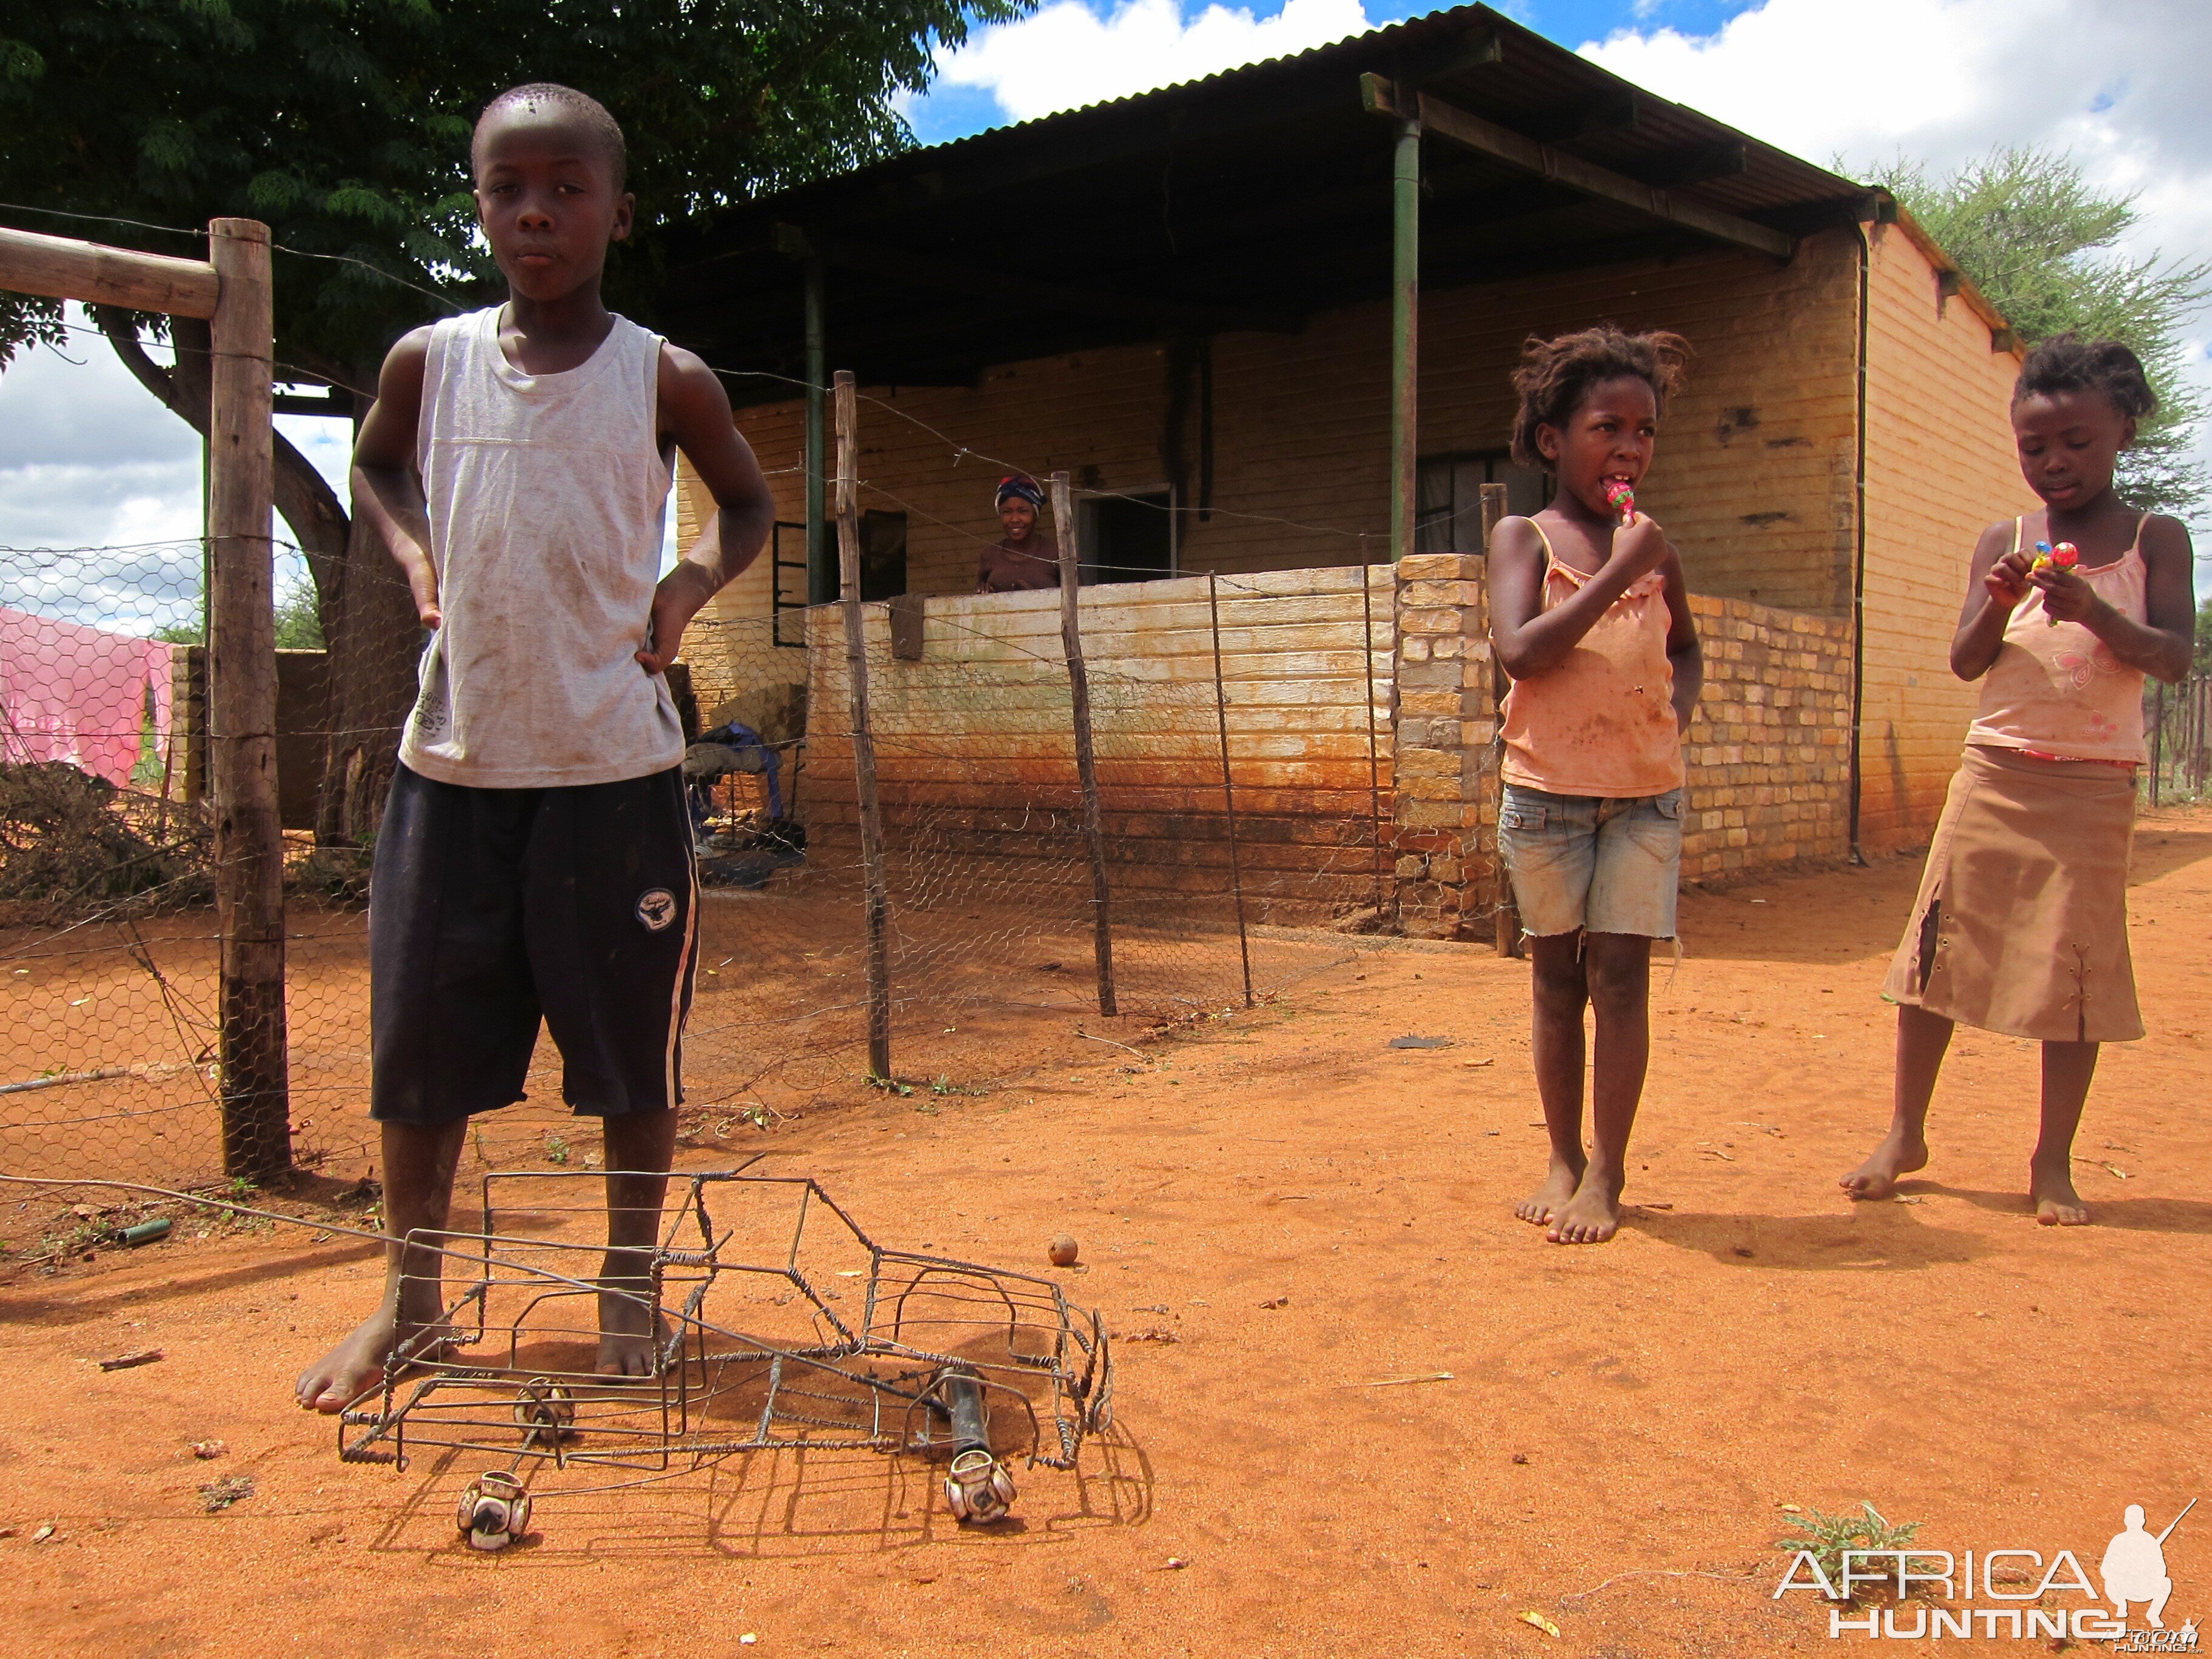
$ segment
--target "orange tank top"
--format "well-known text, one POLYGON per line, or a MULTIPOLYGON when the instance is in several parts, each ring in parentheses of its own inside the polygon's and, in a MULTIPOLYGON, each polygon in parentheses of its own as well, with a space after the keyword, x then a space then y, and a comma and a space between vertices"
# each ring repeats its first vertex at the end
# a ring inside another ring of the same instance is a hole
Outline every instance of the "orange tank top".
MULTIPOLYGON (((1672 705, 1673 672, 1666 647, 1670 620, 1663 574, 1653 571, 1634 582, 1614 601, 1559 665, 1512 684, 1502 707, 1503 779, 1512 785, 1571 796, 1620 799, 1652 796, 1682 787, 1686 776, 1676 717, 1672 705)), ((1540 609, 1549 611, 1571 595, 1589 579, 1558 561, 1540 526, 1535 526, 1547 554, 1540 609)))
MULTIPOLYGON (((2041 590, 2032 586, 2007 623, 1997 656, 1983 680, 1978 710, 1966 736, 1967 744, 2030 751, 2055 759, 2139 764, 2148 762, 2142 710, 2143 672, 2123 665, 2085 625, 2049 618, 2041 590)), ((2134 543, 2118 560, 2075 570, 2105 601, 2136 623, 2145 623, 2147 570, 2140 549, 2145 516, 2139 521, 2134 543)), ((2015 550, 2025 548, 2025 519, 2016 520, 2015 550)))

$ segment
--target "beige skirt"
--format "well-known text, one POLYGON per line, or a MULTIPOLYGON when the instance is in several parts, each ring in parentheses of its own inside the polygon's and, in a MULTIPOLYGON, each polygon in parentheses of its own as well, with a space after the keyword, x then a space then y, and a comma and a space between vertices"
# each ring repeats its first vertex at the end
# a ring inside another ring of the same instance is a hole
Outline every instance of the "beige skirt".
POLYGON ((1885 999, 1990 1031, 2041 1041, 2125 1041, 2142 1037, 2128 940, 2125 890, 2137 790, 2132 772, 2101 764, 2038 760, 1999 748, 1968 746, 1936 830, 1912 915, 1882 989, 1885 999))

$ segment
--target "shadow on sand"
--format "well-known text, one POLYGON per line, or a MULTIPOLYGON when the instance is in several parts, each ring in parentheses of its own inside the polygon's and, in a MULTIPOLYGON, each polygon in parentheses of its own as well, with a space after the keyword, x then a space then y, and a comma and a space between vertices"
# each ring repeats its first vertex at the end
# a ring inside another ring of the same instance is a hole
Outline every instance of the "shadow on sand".
MULTIPOLYGON (((2212 1202, 2164 1198, 2089 1197, 2085 1199, 2093 1225, 2131 1231, 2202 1235, 2212 1233, 2212 1202)), ((2030 1218, 2033 1208, 2025 1193, 1955 1188, 1925 1180, 1900 1182, 1900 1191, 1938 1194, 1961 1200, 1991 1212, 2030 1218)))
POLYGON ((1850 1212, 1794 1216, 1656 1212, 1630 1204, 1625 1210, 1624 1225, 1678 1248, 1705 1253, 1721 1265, 1764 1270, 1844 1272, 1911 1271, 1977 1260, 1988 1253, 1986 1243, 1970 1233, 1927 1224, 1901 1207, 1869 1204, 1850 1212))

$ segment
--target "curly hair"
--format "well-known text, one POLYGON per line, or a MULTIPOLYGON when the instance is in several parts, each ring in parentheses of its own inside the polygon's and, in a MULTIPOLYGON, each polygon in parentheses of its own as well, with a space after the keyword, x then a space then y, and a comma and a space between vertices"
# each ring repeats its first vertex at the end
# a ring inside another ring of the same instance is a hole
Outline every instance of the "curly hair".
MULTIPOLYGON (((509 88, 489 100, 480 116, 475 133, 480 137, 483 126, 497 112, 513 106, 552 105, 568 114, 612 168, 614 190, 619 194, 626 185, 628 146, 621 127, 604 105, 586 94, 558 83, 530 83, 509 88)), ((471 158, 473 165, 475 143, 472 138, 471 158)))
POLYGON ((2086 340, 2070 330, 2034 345, 2025 360, 2011 399, 2014 409, 2030 396, 2090 390, 2104 395, 2124 416, 2137 420, 2155 412, 2159 401, 2138 356, 2116 339, 2086 340))
POLYGON ((1680 381, 1691 349, 1682 337, 1667 331, 1631 334, 1609 323, 1547 340, 1530 337, 1523 345, 1521 365, 1511 379, 1520 400, 1511 437, 1511 455, 1518 464, 1550 467, 1536 445, 1536 428, 1544 423, 1564 429, 1592 386, 1605 380, 1626 377, 1640 378, 1650 386, 1662 412, 1680 381))

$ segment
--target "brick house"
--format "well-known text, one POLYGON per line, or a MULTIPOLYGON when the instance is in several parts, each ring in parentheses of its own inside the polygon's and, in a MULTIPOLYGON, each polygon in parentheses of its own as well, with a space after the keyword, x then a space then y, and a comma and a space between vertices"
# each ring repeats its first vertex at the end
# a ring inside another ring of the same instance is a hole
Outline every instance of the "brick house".
MULTIPOLYGON (((1925 842, 1972 706, 1945 656, 1978 526, 2027 506, 2005 412, 2019 358, 2011 330, 1891 198, 1631 86, 1484 6, 1462 6, 1291 58, 915 151, 723 214, 672 258, 658 321, 729 375, 740 423, 779 489, 778 551, 729 590, 690 654, 705 700, 831 674, 790 611, 835 594, 834 555, 821 526, 819 417, 795 389, 849 368, 869 396, 861 443, 869 598, 968 595, 1000 463, 1074 477, 1091 607, 1167 602, 1200 578, 1395 565, 1383 641, 1373 641, 1374 584, 1340 584, 1387 687, 1392 866, 1422 931, 1459 931, 1487 903, 1486 759, 1495 709, 1484 629, 1480 487, 1503 483, 1512 511, 1540 504, 1545 483, 1506 458, 1510 369, 1523 338, 1602 321, 1682 332, 1697 352, 1641 501, 1682 548, 1715 668, 1690 744, 1693 796, 1686 874, 1925 842)), ((924 603, 1018 611, 1036 595, 924 603)), ((1343 802, 1375 781, 1352 744, 1343 802)), ((688 480, 680 502, 688 537, 699 504, 688 480)), ((1252 758, 1255 791, 1284 749, 1252 758)), ((1304 672, 1293 651, 1261 678, 1304 672)), ((834 777, 834 743, 809 759, 834 777)), ((1335 811, 1325 790, 1298 810, 1335 811)))

